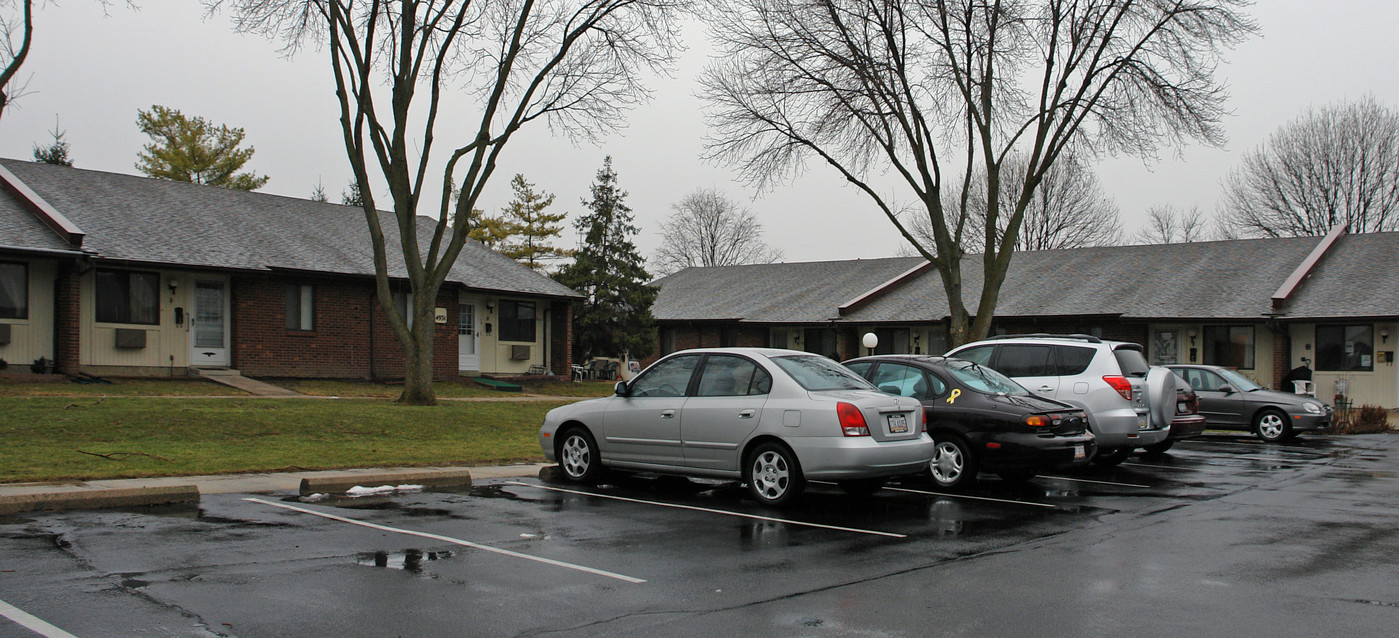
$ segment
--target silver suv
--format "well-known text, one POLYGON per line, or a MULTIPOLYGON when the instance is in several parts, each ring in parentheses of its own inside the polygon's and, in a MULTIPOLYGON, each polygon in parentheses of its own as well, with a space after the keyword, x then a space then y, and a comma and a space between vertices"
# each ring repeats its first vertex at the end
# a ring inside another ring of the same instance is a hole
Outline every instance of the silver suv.
POLYGON ((973 361, 1010 377, 1036 394, 1083 408, 1089 415, 1090 428, 1096 438, 1099 451, 1092 461, 1101 465, 1116 465, 1126 459, 1135 448, 1158 444, 1167 438, 1175 405, 1175 381, 1168 369, 1149 366, 1139 344, 1104 340, 1089 335, 1058 335, 1036 334, 998 336, 965 345, 948 352, 947 356, 973 361))

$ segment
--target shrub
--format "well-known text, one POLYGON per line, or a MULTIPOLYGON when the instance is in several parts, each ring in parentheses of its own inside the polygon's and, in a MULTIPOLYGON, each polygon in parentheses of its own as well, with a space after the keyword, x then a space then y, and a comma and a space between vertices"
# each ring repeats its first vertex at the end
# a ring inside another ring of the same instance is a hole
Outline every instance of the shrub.
POLYGON ((1332 428, 1336 432, 1342 434, 1364 434, 1381 433, 1389 431, 1387 410, 1381 407, 1367 404, 1357 409, 1347 410, 1337 412, 1334 418, 1332 428))

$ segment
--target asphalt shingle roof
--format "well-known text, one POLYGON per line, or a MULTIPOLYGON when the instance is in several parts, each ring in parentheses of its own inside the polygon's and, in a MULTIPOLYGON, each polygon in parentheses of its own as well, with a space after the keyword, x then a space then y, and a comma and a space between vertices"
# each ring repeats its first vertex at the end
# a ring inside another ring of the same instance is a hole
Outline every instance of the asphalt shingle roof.
POLYGON ((0 248, 54 251, 70 251, 77 253, 68 244, 29 211, 28 206, 6 188, 0 188, 0 248))
MULTIPOLYGON (((1272 313, 1271 297, 1320 241, 1318 236, 1019 252, 1014 256, 995 311, 1001 317, 1104 315, 1146 320, 1259 320, 1272 313)), ((656 282, 662 287, 653 313, 658 320, 738 320, 761 323, 808 323, 834 320, 858 323, 935 322, 950 314, 938 271, 929 268, 840 317, 839 307, 922 263, 921 258, 881 259, 687 269, 656 282)), ((1399 316, 1399 271, 1394 262, 1399 253, 1399 233, 1344 236, 1281 310, 1284 319, 1360 316, 1399 316)), ((972 254, 963 261, 964 300, 973 306, 979 301, 982 277, 981 256, 972 254)))
MULTIPOLYGON (((163 180, 4 159, 2 164, 87 234, 83 248, 96 252, 99 258, 200 267, 251 270, 281 269, 372 276, 374 272, 371 244, 363 213, 356 207, 163 180)), ((446 280, 472 288, 560 297, 578 297, 571 289, 469 239, 446 280)), ((391 277, 405 276, 396 228, 391 214, 383 214, 391 277)), ((15 215, 0 201, 0 245, 7 244, 11 226, 22 226, 14 218, 33 215, 15 215)), ((427 244, 435 220, 419 217, 419 245, 427 244)), ((41 240, 14 232, 16 239, 39 245, 41 240)))

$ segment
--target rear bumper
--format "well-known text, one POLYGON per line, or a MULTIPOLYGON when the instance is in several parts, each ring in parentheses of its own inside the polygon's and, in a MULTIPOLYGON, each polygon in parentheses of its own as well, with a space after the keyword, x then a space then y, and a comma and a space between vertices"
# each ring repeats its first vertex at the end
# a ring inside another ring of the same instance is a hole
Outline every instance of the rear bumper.
POLYGON ((904 441, 878 442, 869 437, 798 437, 785 440, 793 448, 805 478, 817 480, 839 480, 886 477, 917 473, 925 470, 933 455, 935 445, 929 435, 923 434, 917 438, 904 441))
POLYGON ((1176 440, 1200 436, 1206 428, 1206 417, 1196 414, 1194 415, 1178 415, 1172 422, 1169 431, 1169 440, 1176 440))
POLYGON ((1026 469, 1039 470, 1061 468, 1087 463, 1095 453, 1098 446, 1096 437, 1090 432, 1072 436, 1047 436, 1025 433, 1000 433, 972 443, 978 448, 974 451, 986 471, 994 472, 998 469, 1026 469), (1077 447, 1084 453, 1080 456, 1076 455, 1077 447))

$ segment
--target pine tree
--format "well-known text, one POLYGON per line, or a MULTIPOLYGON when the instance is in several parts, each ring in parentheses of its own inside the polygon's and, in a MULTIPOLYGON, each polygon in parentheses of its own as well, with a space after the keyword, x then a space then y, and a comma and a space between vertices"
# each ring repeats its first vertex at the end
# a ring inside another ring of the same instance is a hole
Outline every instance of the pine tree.
POLYGON ((510 183, 516 196, 502 211, 502 218, 494 218, 507 226, 509 234, 499 248, 502 253, 538 271, 544 270, 547 262, 570 256, 571 252, 551 245, 546 241, 551 237, 559 237, 563 228, 558 223, 566 218, 566 213, 552 214, 544 212, 555 200, 554 194, 533 192, 534 185, 527 182, 522 174, 517 174, 510 183))
POLYGON ((56 127, 51 133, 54 143, 42 147, 35 143, 33 149, 33 155, 34 161, 53 165, 73 166, 73 162, 69 154, 69 143, 64 139, 65 133, 58 126, 58 122, 56 117, 56 127))
POLYGON ((591 188, 592 199, 582 201, 589 211, 574 222, 582 238, 573 262, 554 276, 558 281, 585 296, 574 316, 574 352, 580 361, 596 356, 644 355, 654 351, 656 344, 655 325, 650 311, 658 291, 647 284, 651 277, 644 268, 643 259, 632 240, 639 230, 633 225, 631 209, 622 202, 628 194, 620 189, 608 155, 591 188))
POLYGON ((138 155, 137 169, 150 177, 210 185, 239 190, 252 191, 264 185, 270 178, 251 172, 237 173, 254 154, 254 147, 240 148, 245 134, 244 129, 218 125, 202 117, 187 117, 178 110, 154 104, 150 111, 138 110, 138 128, 152 139, 138 155))

